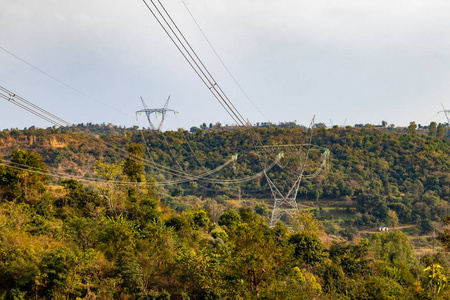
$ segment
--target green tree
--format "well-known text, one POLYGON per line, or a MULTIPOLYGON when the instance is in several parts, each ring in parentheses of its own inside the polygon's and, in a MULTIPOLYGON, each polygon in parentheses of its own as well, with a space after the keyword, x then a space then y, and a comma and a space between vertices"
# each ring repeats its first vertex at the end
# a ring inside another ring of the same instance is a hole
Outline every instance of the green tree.
POLYGON ((62 179, 61 182, 67 192, 62 198, 55 202, 56 205, 62 207, 68 206, 80 209, 84 214, 89 214, 89 208, 91 209, 95 208, 95 204, 99 203, 99 194, 95 191, 88 191, 82 184, 77 181, 73 179, 62 179), (91 206, 87 205, 91 203, 91 206))
POLYGON ((438 127, 437 128, 437 137, 440 138, 444 138, 445 136, 445 126, 444 128, 443 124, 439 123, 438 127))
POLYGON ((417 126, 415 122, 413 121, 411 122, 410 123, 410 124, 407 129, 408 130, 408 134, 412 136, 416 135, 416 130, 417 126))
POLYGON ((262 202, 260 203, 256 203, 254 208, 256 213, 262 216, 267 216, 269 214, 270 210, 267 205, 266 203, 262 202))
POLYGON ((31 203, 37 202, 46 189, 46 183, 48 179, 47 172, 47 167, 42 158, 39 154, 19 149, 17 149, 12 152, 11 160, 11 167, 7 167, 0 166, 0 187, 4 197, 8 200, 13 200, 17 199, 31 203))
MULTIPOLYGON (((172 227, 166 227, 161 221, 153 221, 144 232, 140 232, 143 238, 137 241, 137 251, 132 254, 136 257, 136 261, 140 266, 143 286, 139 288, 143 291, 153 288, 162 289, 173 289, 173 286, 178 287, 183 284, 175 280, 181 267, 175 262, 179 251, 186 245, 179 240, 172 227)), ((193 245, 198 246, 194 242, 193 245)))
POLYGON ((78 260, 74 252, 65 247, 53 250, 46 251, 41 261, 40 270, 44 274, 43 287, 44 285, 43 293, 50 299, 65 298, 69 295, 69 291, 76 287, 80 282, 76 282, 76 274, 72 273, 78 260))
POLYGON ((294 249, 294 256, 299 259, 303 262, 307 264, 312 266, 317 265, 323 262, 328 255, 323 244, 320 240, 318 236, 310 232, 300 232, 292 235, 289 239, 289 243, 293 245, 294 249))
POLYGON ((435 137, 437 134, 437 126, 436 121, 435 123, 434 121, 430 123, 429 128, 429 136, 431 136, 435 137))
POLYGON ((398 227, 399 220, 397 214, 394 210, 389 209, 387 214, 386 221, 387 225, 393 227, 394 230, 397 225, 398 227))
POLYGON ((398 231, 392 231, 385 233, 376 233, 370 236, 370 248, 376 259, 380 260, 397 265, 411 266, 416 264, 417 260, 415 255, 413 246, 411 245, 407 236, 402 231, 396 230, 398 231))
POLYGON ((132 251, 135 249, 138 235, 138 230, 137 225, 134 221, 130 221, 121 216, 120 216, 115 219, 107 217, 101 217, 98 229, 98 243, 97 247, 104 252, 106 257, 110 259, 116 258, 121 251, 132 251))
POLYGON ((444 218, 443 219, 443 230, 438 232, 438 239, 442 244, 444 248, 446 251, 450 251, 450 217, 448 216, 444 218))
POLYGON ((448 281, 444 268, 441 265, 437 264, 431 264, 433 265, 429 266, 423 270, 425 277, 424 281, 424 285, 432 291, 433 297, 434 298, 440 294, 443 288, 447 285, 448 281))
POLYGON ((267 225, 257 222, 250 223, 242 223, 228 231, 230 241, 228 251, 228 255, 224 257, 224 276, 227 280, 226 285, 226 293, 229 299, 254 299, 260 297, 269 297, 276 288, 276 281, 283 280, 291 268, 289 261, 291 247, 284 247, 279 243, 274 231, 270 230, 267 225))
POLYGON ((205 228, 209 225, 210 221, 209 217, 207 213, 204 209, 198 209, 192 213, 192 220, 195 225, 195 226, 205 228))
POLYGON ((295 215, 294 216, 295 221, 293 225, 294 230, 298 232, 306 232, 310 233, 319 237, 323 235, 324 235, 324 227, 321 221, 320 221, 315 217, 313 212, 309 211, 297 211, 295 215))
POLYGON ((190 296, 196 299, 221 299, 224 293, 224 283, 221 278, 221 270, 220 266, 217 262, 223 258, 215 254, 210 250, 203 248, 198 249, 194 252, 184 247, 180 249, 175 261, 181 268, 179 269, 180 273, 178 274, 180 282, 184 284, 184 289, 189 291, 190 296))
POLYGON ((145 182, 145 166, 143 162, 144 149, 141 145, 137 144, 132 144, 127 148, 128 156, 124 162, 122 170, 124 175, 132 182, 145 182))
POLYGON ((241 222, 241 218, 239 214, 233 209, 232 209, 223 213, 219 218, 218 224, 221 226, 232 227, 232 226, 236 226, 241 222))
POLYGON ((403 299, 407 299, 407 296, 405 296, 404 291, 402 287, 399 283, 392 279, 387 277, 377 276, 371 276, 366 282, 366 289, 368 296, 366 299, 375 300, 380 300, 403 299))
POLYGON ((330 247, 329 251, 329 256, 332 261, 337 265, 341 266, 346 275, 352 276, 357 275, 365 275, 370 273, 370 266, 371 260, 369 256, 369 244, 368 240, 364 239, 357 244, 350 244, 346 242, 334 242, 330 247))

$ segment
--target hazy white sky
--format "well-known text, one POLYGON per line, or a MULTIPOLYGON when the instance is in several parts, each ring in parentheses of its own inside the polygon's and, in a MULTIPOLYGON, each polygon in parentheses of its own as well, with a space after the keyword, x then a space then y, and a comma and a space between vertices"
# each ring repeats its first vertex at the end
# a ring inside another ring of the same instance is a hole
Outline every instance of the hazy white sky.
MULTIPOLYGON (((444 114, 435 114, 441 109, 441 102, 450 109, 450 2, 442 0, 425 1, 407 0, 388 1, 334 0, 257 0, 184 0, 225 63, 258 109, 243 95, 211 50, 180 0, 161 0, 217 81, 244 116, 254 123, 292 121, 307 125, 314 114, 318 122, 353 125, 359 123, 380 124, 382 120, 398 125, 407 125, 411 120, 426 126, 431 121, 444 122, 444 114)), ((165 129, 187 128, 210 122, 232 123, 231 119, 212 96, 170 41, 141 0, 94 1, 90 0, 67 1, 51 0, 0 0, 0 46, 90 97, 83 96, 39 72, 0 49, 0 85, 72 123, 110 123, 129 126, 147 126, 144 120, 136 121, 134 111, 142 109, 139 97, 143 97, 149 107, 161 107, 170 94, 172 99, 169 107, 180 112, 177 116, 168 114, 165 129)), ((47 127, 51 125, 0 98, 0 129, 15 127, 22 128, 32 126, 47 127)))

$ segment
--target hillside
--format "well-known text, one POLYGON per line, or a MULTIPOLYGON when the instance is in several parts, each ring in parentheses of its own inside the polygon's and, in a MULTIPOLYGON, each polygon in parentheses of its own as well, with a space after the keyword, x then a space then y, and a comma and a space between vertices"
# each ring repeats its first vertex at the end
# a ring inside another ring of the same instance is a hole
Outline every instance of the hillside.
POLYGON ((234 128, 221 128, 158 133, 104 125, 80 125, 75 128, 10 130, 0 131, 0 197, 0 298, 8 299, 447 299, 450 294, 447 279, 450 274, 450 258, 443 250, 450 250, 448 220, 440 221, 449 214, 449 144, 447 140, 408 130, 406 134, 372 126, 306 130, 302 128, 254 128, 248 131, 234 128), (305 174, 299 189, 298 203, 302 211, 295 215, 296 222, 291 230, 281 223, 272 229, 267 226, 273 201, 264 171, 282 193, 289 190, 303 167, 305 174), (374 230, 381 224, 393 225, 397 229, 379 234, 374 230), (436 228, 439 242, 427 234, 436 228), (332 152, 325 161, 324 148, 332 152))
MULTIPOLYGON (((424 134, 412 134, 390 132, 385 128, 346 127, 348 128, 314 129, 312 145, 330 149, 331 155, 327 170, 314 179, 305 179, 300 186, 298 200, 318 209, 330 205, 350 210, 355 217, 353 225, 359 227, 375 227, 385 222, 389 211, 394 211, 401 223, 421 225, 423 220, 438 222, 448 214, 450 197, 449 155, 450 149, 448 140, 428 136, 424 134)), ((307 135, 305 129, 258 128, 248 132, 240 130, 199 130, 194 133, 184 131, 159 133, 102 125, 80 125, 76 128, 12 130, 5 130, 0 135, 0 153, 6 160, 18 148, 39 153, 50 170, 88 180, 98 178, 93 169, 97 160, 109 163, 124 161, 127 147, 132 143, 137 143, 145 149, 145 159, 184 174, 192 176, 211 170, 222 164, 235 154, 239 154, 236 163, 212 175, 217 181, 246 178, 259 172, 268 165, 262 158, 275 157, 280 150, 275 149, 273 153, 262 153, 258 148, 259 142, 265 145, 294 144, 306 143, 307 135)), ((207 197, 272 199, 271 192, 263 175, 252 180, 237 184, 222 184, 211 181, 188 182, 175 185, 161 185, 161 196, 189 195, 207 197)), ((147 162, 146 174, 162 182, 179 179, 174 172, 162 172, 160 167, 153 167, 147 162)), ((286 173, 276 167, 268 171, 281 190, 289 189, 293 181, 285 179, 286 173)), ((298 165, 293 158, 289 163, 289 170, 295 176, 298 165)), ((317 161, 317 157, 310 157, 311 161, 317 161)), ((327 216, 326 211, 322 210, 322 215, 327 216)))

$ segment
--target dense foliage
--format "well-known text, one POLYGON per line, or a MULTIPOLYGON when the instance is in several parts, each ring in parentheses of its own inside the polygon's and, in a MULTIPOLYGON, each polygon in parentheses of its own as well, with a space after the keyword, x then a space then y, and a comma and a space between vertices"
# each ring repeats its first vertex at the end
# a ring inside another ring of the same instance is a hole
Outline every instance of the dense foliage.
MULTIPOLYGON (((195 175, 217 168, 237 152, 240 157, 213 175, 215 179, 226 180, 251 176, 267 166, 257 145, 302 144, 309 138, 305 129, 260 128, 250 132, 238 130, 197 130, 193 133, 184 132, 146 133, 131 129, 102 127, 102 135, 94 138, 95 126, 77 129, 36 129, 3 131, 1 135, 0 186, 0 299, 447 299, 450 295, 447 281, 450 269, 450 258, 439 249, 426 256, 418 256, 406 234, 399 230, 370 234, 358 239, 352 228, 372 228, 382 223, 418 225, 423 231, 432 230, 448 212, 449 188, 449 143, 445 138, 422 135, 412 130, 404 134, 373 128, 322 128, 313 130, 313 144, 331 150, 332 155, 326 172, 303 182, 299 191, 300 204, 313 203, 317 209, 297 214, 298 225, 293 232, 281 223, 272 229, 267 226, 270 192, 263 175, 238 185, 188 181, 180 185, 164 186, 164 182, 180 178, 176 173, 163 176, 159 172, 165 167, 195 175), (345 209, 353 218, 340 224, 342 238, 331 238, 332 225, 321 206, 328 201, 345 209), (53 177, 49 171, 68 174, 67 178, 53 177), (160 165, 159 169, 147 166, 152 160, 160 165)), ((278 165, 270 170, 273 180, 288 187, 292 181, 286 172, 296 172, 301 165, 294 163, 283 169, 278 165)), ((449 230, 445 226, 439 235, 445 249, 449 248, 449 230)), ((321 152, 310 154, 311 162, 320 161, 321 152)), ((308 168, 309 173, 317 164, 308 168)))
MULTIPOLYGON (((169 131, 164 133, 141 131, 136 128, 125 128, 102 125, 79 125, 73 128, 48 129, 4 130, 0 136, 0 154, 9 159, 13 151, 18 148, 39 153, 49 168, 85 179, 102 178, 100 174, 92 172, 97 160, 110 164, 115 163, 133 164, 133 159, 126 160, 126 149, 134 143, 141 145, 146 163, 145 172, 161 183, 184 179, 188 176, 195 176, 214 169, 228 161, 233 155, 238 154, 238 159, 212 175, 196 181, 187 180, 177 185, 165 185, 159 189, 164 202, 170 203, 171 207, 180 211, 185 209, 178 199, 182 196, 213 197, 217 200, 243 198, 271 199, 272 195, 266 179, 262 174, 251 180, 237 184, 221 184, 220 181, 248 178, 262 171, 284 149, 274 148, 262 151, 260 145, 301 144, 308 141, 309 134, 305 128, 286 129, 278 128, 255 128, 251 130, 199 129, 192 133, 181 130, 175 132, 169 131), (157 163, 159 167, 154 167, 152 163, 157 163)), ((446 138, 438 137, 436 123, 427 131, 416 132, 414 123, 407 128, 401 129, 374 127, 318 128, 313 131, 312 144, 332 150, 327 171, 312 179, 304 179, 299 190, 298 200, 312 203, 318 209, 329 204, 345 209, 355 217, 347 226, 360 228, 409 223, 419 225, 424 233, 428 232, 445 216, 449 214, 450 186, 449 161, 450 143, 446 138)), ((286 160, 287 168, 282 169, 277 165, 267 172, 281 191, 288 191, 299 170, 299 159, 286 160)), ((320 162, 320 152, 310 152, 309 162, 320 162)), ((318 210, 316 215, 323 219, 330 217, 327 212, 318 210)), ((312 172, 317 165, 312 165, 305 173, 312 172)), ((124 174, 132 181, 136 180, 124 174)))

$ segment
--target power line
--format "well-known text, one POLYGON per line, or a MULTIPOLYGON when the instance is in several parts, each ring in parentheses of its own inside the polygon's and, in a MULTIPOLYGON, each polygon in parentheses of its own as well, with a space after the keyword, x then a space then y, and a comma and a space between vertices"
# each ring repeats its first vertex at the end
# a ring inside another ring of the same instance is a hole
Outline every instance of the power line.
POLYGON ((130 115, 126 113, 103 102, 91 96, 68 84, 54 76, 46 72, 25 60, 17 55, 6 49, 1 46, 0 45, 0 49, 19 60, 34 69, 41 73, 57 82, 78 93, 79 94, 84 96, 105 106, 116 111, 121 113, 125 115, 130 115))
POLYGON ((72 126, 72 124, 62 119, 42 108, 19 96, 3 87, 0 86, 0 96, 6 100, 39 117, 57 126, 72 126))
POLYGON ((51 123, 55 126, 62 126, 62 125, 50 119, 43 115, 38 113, 22 104, 15 101, 11 98, 3 95, 4 94, 0 94, 0 97, 5 99, 6 100, 23 109, 30 112, 31 113, 51 123))
POLYGON ((268 119, 262 112, 258 107, 250 98, 239 83, 238 82, 224 62, 217 52, 208 38, 191 12, 184 0, 181 0, 186 9, 196 25, 203 36, 218 59, 229 75, 233 80, 238 87, 245 96, 258 111, 267 121, 268 119))
POLYGON ((234 121, 241 126, 246 126, 246 121, 220 87, 184 36, 167 11, 160 1, 158 0, 159 5, 161 9, 156 4, 153 0, 150 0, 154 8, 152 9, 146 0, 142 0, 146 6, 171 40, 182 55, 209 90, 234 121), (163 14, 162 9, 166 15, 163 14))
POLYGON ((145 0, 143 0, 144 3, 170 39, 197 75, 225 110, 237 124, 253 132, 255 138, 255 142, 261 145, 263 144, 258 134, 250 124, 249 120, 245 120, 225 93, 215 80, 189 43, 186 39, 165 8, 159 0, 157 0, 161 8, 165 13, 171 22, 169 22, 155 3, 154 0, 150 0, 154 8, 153 10, 145 0), (156 16, 158 12, 160 17, 156 16), (167 25, 166 27, 163 23, 167 25))
POLYGON ((62 123, 67 126, 72 126, 72 124, 62 119, 51 113, 32 103, 8 90, 3 87, 0 86, 0 91, 2 91, 8 94, 11 100, 16 99, 14 100, 18 100, 35 109, 62 123))
MULTIPOLYGON (((182 179, 174 180, 171 181, 165 180, 165 183, 153 183, 149 185, 171 185, 200 180, 222 184, 233 184, 246 182, 254 179, 265 173, 279 163, 279 157, 273 161, 271 165, 267 166, 261 171, 251 176, 243 178, 227 180, 221 180, 213 178, 205 178, 221 170, 233 162, 237 160, 237 154, 232 156, 229 160, 214 169, 209 171, 205 169, 204 173, 197 175, 190 175, 183 170, 177 160, 177 163, 182 170, 181 172, 161 165, 156 163, 150 155, 151 159, 150 164, 145 164, 148 166, 155 167, 158 171, 162 170, 165 172, 173 175, 182 177, 182 179)), ((57 126, 65 126, 63 125, 71 126, 70 123, 43 109, 27 100, 0 86, 0 96, 12 103, 57 126), (19 101, 24 103, 17 102, 19 101)), ((143 161, 148 163, 149 161, 142 158, 132 157, 132 159, 143 161)), ((104 142, 102 142, 106 145, 120 150, 124 152, 124 150, 104 142)), ((50 176, 58 176, 58 175, 47 173, 50 176)), ((120 184, 125 184, 127 183, 120 182, 120 184)), ((167 140, 164 141, 168 144, 167 140)), ((170 154, 174 157, 173 153, 170 154)))
MULTIPOLYGON (((209 171, 205 169, 204 173, 197 175, 193 175, 187 174, 183 169, 181 172, 155 163, 151 156, 151 164, 146 166, 151 166, 170 174, 182 177, 182 179, 167 181, 164 183, 152 183, 149 185, 172 185, 192 181, 196 181, 200 180, 224 184, 241 183, 253 180, 269 170, 279 162, 279 159, 275 160, 272 164, 254 175, 243 178, 228 180, 222 180, 211 178, 204 178, 219 171, 231 163, 237 160, 237 154, 232 156, 232 158, 214 169, 209 171)), ((65 126, 63 125, 71 126, 71 124, 55 115, 23 98, 0 86, 0 96, 12 103, 57 126, 65 126)), ((60 175, 42 171, 34 170, 36 172, 51 176, 61 177, 60 175)), ((106 145, 120 150, 124 152, 125 151, 117 147, 110 145, 105 142, 102 142, 106 145)), ((148 162, 148 161, 142 158, 132 157, 133 159, 148 162)), ((127 183, 121 182, 117 184, 129 184, 127 183)), ((15 168, 20 168, 19 166, 15 166, 15 168)), ((79 177, 77 180, 81 180, 79 177)))
MULTIPOLYGON (((158 0, 158 2, 161 6, 166 14, 174 25, 177 30, 181 35, 183 39, 187 44, 192 51, 195 56, 201 64, 205 70, 211 78, 215 85, 220 91, 234 110, 244 122, 242 123, 245 124, 245 120, 230 100, 217 83, 211 74, 205 66, 192 47, 180 30, 167 11, 160 1, 161 0, 158 0)), ((149 0, 152 1, 154 0, 149 0)))

